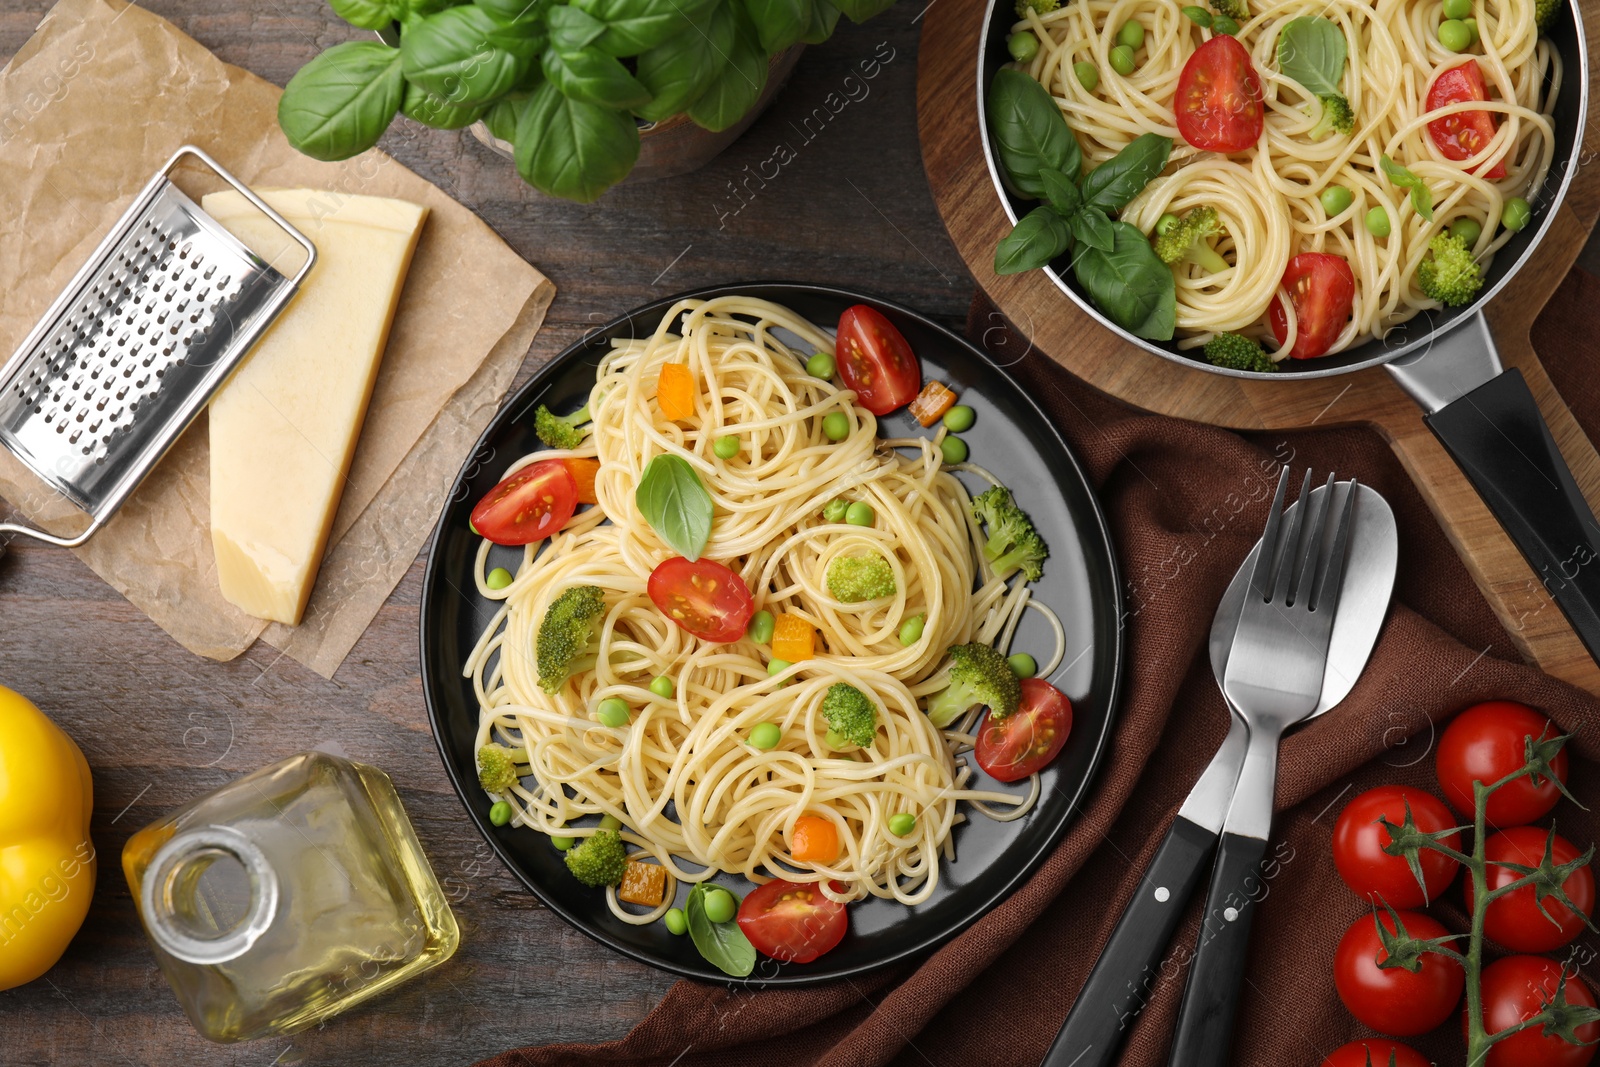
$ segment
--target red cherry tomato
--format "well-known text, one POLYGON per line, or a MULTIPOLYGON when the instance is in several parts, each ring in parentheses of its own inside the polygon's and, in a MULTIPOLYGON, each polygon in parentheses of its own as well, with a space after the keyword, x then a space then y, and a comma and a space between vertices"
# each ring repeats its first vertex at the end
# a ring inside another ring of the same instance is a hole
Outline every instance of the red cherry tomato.
MULTIPOLYGON (((1417 908, 1436 898, 1452 883, 1459 865, 1455 859, 1425 848, 1419 856, 1428 893, 1424 893, 1403 856, 1388 855, 1383 849, 1392 840, 1377 820, 1386 818, 1395 825, 1403 825, 1408 804, 1417 829, 1431 834, 1456 825, 1446 804, 1430 794, 1416 789, 1392 785, 1374 788, 1355 797, 1344 807, 1333 830, 1332 847, 1335 864, 1344 882, 1358 895, 1399 908, 1417 908)), ((1453 848, 1460 848, 1460 834, 1453 834, 1442 841, 1453 848)))
MULTIPOLYGON (((1470 818, 1475 811, 1473 785, 1475 779, 1491 785, 1526 764, 1526 738, 1553 737, 1562 733, 1543 714, 1513 701, 1489 701, 1468 708, 1449 723, 1440 740, 1436 758, 1436 773, 1445 798, 1455 810, 1470 818)), ((1509 783, 1491 795, 1486 806, 1487 823, 1497 828, 1525 825, 1549 813, 1561 796, 1555 783, 1545 779, 1538 787, 1525 777, 1509 783)), ((1568 757, 1564 749, 1550 763, 1560 781, 1567 781, 1568 757)))
POLYGON ((1189 58, 1180 74, 1175 99, 1177 128, 1187 143, 1202 150, 1229 153, 1244 151, 1258 143, 1264 128, 1264 110, 1262 89, 1248 52, 1236 39, 1230 36, 1217 36, 1200 46, 1189 58))
POLYGON ((737 921, 741 930, 757 950, 775 959, 800 963, 811 962, 838 945, 849 928, 845 905, 828 899, 814 883, 792 883, 776 879, 761 886, 745 897, 738 911, 737 921))
MULTIPOLYGON (((1348 262, 1341 257, 1327 253, 1305 252, 1292 257, 1280 282, 1292 300, 1297 322, 1296 342, 1289 356, 1296 359, 1309 359, 1324 355, 1334 343, 1350 316, 1355 292, 1355 279, 1348 262)), ((1273 300, 1269 308, 1269 322, 1278 342, 1281 346, 1289 335, 1287 313, 1280 298, 1273 300)))
MULTIPOLYGON (((1548 917, 1540 911, 1534 886, 1526 886, 1489 903, 1485 918, 1485 935, 1509 950, 1526 953, 1551 952, 1569 943, 1586 927, 1582 918, 1552 897, 1541 902, 1548 917)), ((1521 878, 1521 874, 1494 864, 1500 860, 1528 867, 1538 867, 1544 855, 1548 832, 1533 826, 1513 827, 1487 839, 1484 853, 1490 862, 1486 876, 1490 892, 1521 878)), ((1573 871, 1561 888, 1585 916, 1593 915, 1596 889, 1592 870, 1586 866, 1573 871)), ((1553 860, 1558 866, 1579 858, 1580 851, 1566 839, 1556 835, 1552 845, 1553 860)), ((1466 883, 1466 901, 1469 912, 1473 909, 1474 892, 1470 879, 1466 883)))
MULTIPOLYGON (((1465 160, 1479 153, 1489 144, 1497 129, 1492 112, 1473 110, 1448 115, 1428 122, 1428 129, 1433 142, 1449 160, 1465 160)), ((1441 72, 1430 86, 1426 100, 1426 107, 1429 112, 1457 103, 1468 101, 1485 101, 1489 99, 1486 84, 1477 61, 1469 59, 1465 63, 1441 72)), ((1506 177, 1507 169, 1502 159, 1483 175, 1490 181, 1506 177)))
POLYGON ((1432 1067, 1431 1061, 1408 1046, 1382 1038, 1368 1038, 1346 1044, 1337 1049, 1323 1060, 1320 1067, 1389 1067, 1392 1058, 1393 1067, 1432 1067))
POLYGON ((710 560, 703 559, 692 562, 682 557, 674 557, 659 564, 650 575, 647 585, 648 594, 658 609, 676 624, 697 638, 714 643, 732 642, 743 636, 754 610, 753 599, 743 579, 728 567, 710 560))
MULTIPOLYGON (((1379 962, 1388 959, 1370 914, 1353 922, 1341 939, 1334 955, 1333 971, 1336 990, 1348 1010, 1363 1024, 1385 1034, 1404 1037, 1426 1033, 1446 1021, 1460 1000, 1466 979, 1460 963, 1436 953, 1423 954, 1416 974, 1401 967, 1379 968, 1379 962)), ((1426 914, 1401 910, 1400 918, 1408 933, 1418 940, 1446 936, 1450 931, 1426 914)), ((1377 914, 1385 929, 1393 933, 1395 924, 1386 911, 1377 914)))
MULTIPOLYGON (((1532 956, 1512 956, 1498 960, 1484 969, 1480 977, 1485 1031, 1492 1035, 1536 1015, 1555 994, 1563 965, 1547 958, 1532 956)), ((1600 1038, 1600 1023, 1589 1023, 1576 1028, 1577 1037, 1588 1045, 1572 1045, 1556 1035, 1544 1036, 1541 1026, 1526 1029, 1493 1045, 1483 1067, 1585 1067, 1595 1057, 1596 1047, 1591 1043, 1600 1038)), ((1596 998, 1581 977, 1569 973, 1565 987, 1565 997, 1571 1004, 1596 1007, 1596 998)))
POLYGON ((1055 687, 1039 678, 1028 678, 1021 681, 1022 695, 1017 712, 997 722, 990 713, 980 727, 975 748, 976 761, 984 771, 998 781, 1011 782, 1026 778, 1049 764, 1061 750, 1071 731, 1072 711, 1069 699, 1055 687))
POLYGON ((572 518, 577 502, 577 485, 567 465, 562 460, 546 460, 533 463, 515 472, 490 490, 473 509, 470 519, 472 526, 485 538, 500 545, 525 545, 544 539, 562 528, 572 518))
POLYGON ((905 338, 884 315, 868 305, 853 305, 843 313, 839 322, 836 341, 837 367, 844 386, 855 391, 862 406, 877 416, 884 416, 908 403, 916 397, 921 387, 920 363, 905 338))

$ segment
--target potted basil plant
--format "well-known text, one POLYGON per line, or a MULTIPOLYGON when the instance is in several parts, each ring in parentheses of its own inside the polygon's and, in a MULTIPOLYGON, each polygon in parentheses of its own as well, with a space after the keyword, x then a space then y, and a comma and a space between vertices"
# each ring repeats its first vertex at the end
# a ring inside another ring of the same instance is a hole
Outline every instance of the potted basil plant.
POLYGON ((279 105, 279 124, 295 149, 323 161, 345 160, 374 146, 398 113, 439 129, 459 129, 481 122, 495 140, 510 143, 520 176, 546 193, 587 204, 630 173, 640 155, 641 131, 683 116, 707 132, 732 131, 762 100, 774 58, 801 44, 826 41, 842 14, 859 23, 892 5, 893 0, 355 0, 328 0, 335 13, 354 26, 382 32, 387 40, 340 43, 320 54, 290 79, 279 105))

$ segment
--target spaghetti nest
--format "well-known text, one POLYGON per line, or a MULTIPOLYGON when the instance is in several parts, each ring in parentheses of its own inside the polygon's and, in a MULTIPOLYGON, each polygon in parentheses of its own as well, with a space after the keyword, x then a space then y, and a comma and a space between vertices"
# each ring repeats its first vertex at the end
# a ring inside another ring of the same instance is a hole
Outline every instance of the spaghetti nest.
MULTIPOLYGON (((597 813, 621 820, 624 839, 660 862, 673 878, 696 882, 724 870, 751 878, 817 882, 835 900, 874 895, 916 904, 933 893, 964 800, 1001 819, 1019 816, 1038 795, 968 790, 969 771, 957 757, 971 743, 970 722, 941 733, 920 709, 917 698, 945 687, 945 649, 974 640, 1004 646, 1029 599, 1024 582, 1007 587, 984 563, 966 490, 928 439, 880 440, 874 416, 853 403, 855 394, 805 373, 804 356, 834 350, 831 337, 783 307, 733 295, 675 305, 649 339, 620 342, 601 360, 590 400, 593 430, 577 452, 540 451, 512 465, 570 455, 599 459, 594 506, 545 544, 529 546, 513 583, 496 591, 486 583, 487 541, 478 555, 478 592, 504 602, 467 663, 481 707, 479 745, 498 740, 528 760, 535 785, 514 788, 515 822, 553 835, 582 836, 594 831, 574 821, 597 813), (715 502, 711 537, 702 554, 738 572, 761 609, 802 619, 817 630, 816 654, 769 677, 770 650, 748 637, 720 645, 695 638, 661 614, 646 591, 652 569, 675 554, 642 517, 633 499, 646 465, 665 454, 690 463, 715 502), (562 592, 576 585, 597 586, 606 600, 596 665, 549 695, 539 687, 535 640, 546 609, 562 592), (820 705, 827 688, 842 681, 868 695, 880 712, 872 745, 843 753, 830 748, 820 705), (887 558, 895 578, 895 594, 856 605, 831 595, 825 575, 833 559, 871 553, 887 558), (833 865, 796 864, 784 844, 802 814, 823 815, 835 825, 842 845, 833 865), (654 397, 661 367, 684 362, 702 387, 692 418, 665 420, 654 397), (870 527, 826 520, 825 506, 840 497, 870 504, 876 515, 870 527), (633 715, 624 728, 602 727, 590 710, 609 696, 625 700, 633 715), (746 743, 751 728, 763 722, 781 727, 780 744, 764 751, 746 743), (902 811, 917 816, 910 838, 890 834, 887 821, 902 811), (830 441, 822 425, 829 413, 844 413, 850 432, 830 441), (712 444, 726 434, 739 437, 740 451, 730 460, 716 457, 712 444), (921 638, 902 646, 901 624, 923 615, 921 638), (662 674, 675 681, 673 696, 661 697, 647 687, 662 674)), ((626 922, 650 922, 671 905, 672 892, 647 916, 625 912, 610 895, 612 910, 626 922)))

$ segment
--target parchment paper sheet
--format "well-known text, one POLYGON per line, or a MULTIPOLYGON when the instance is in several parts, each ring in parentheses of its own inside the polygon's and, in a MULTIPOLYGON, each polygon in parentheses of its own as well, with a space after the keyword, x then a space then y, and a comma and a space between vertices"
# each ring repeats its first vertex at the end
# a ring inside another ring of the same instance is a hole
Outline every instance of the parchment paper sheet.
MULTIPOLYGON (((13 352, 144 184, 183 143, 200 146, 248 185, 309 188, 406 199, 432 208, 407 280, 324 562, 304 620, 296 629, 252 619, 221 598, 210 541, 207 432, 202 416, 112 522, 76 553, 184 646, 213 659, 232 659, 260 636, 330 678, 414 559, 436 519, 451 479, 514 377, 554 293, 553 286, 466 208, 377 150, 339 164, 318 163, 292 150, 275 124, 279 88, 218 58, 163 19, 120 0, 61 0, 0 75, 0 359, 13 352)), ((28 518, 58 533, 82 528, 83 517, 0 448, 0 493, 28 518)), ((176 181, 193 196, 221 186, 220 180, 184 168, 176 181)))

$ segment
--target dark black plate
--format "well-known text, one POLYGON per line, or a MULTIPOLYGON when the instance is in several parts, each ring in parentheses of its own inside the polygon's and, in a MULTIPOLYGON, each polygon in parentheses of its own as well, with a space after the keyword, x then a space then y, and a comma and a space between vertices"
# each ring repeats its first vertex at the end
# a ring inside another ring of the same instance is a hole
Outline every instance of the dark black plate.
MULTIPOLYGON (((1051 556, 1033 593, 1059 613, 1068 634, 1067 657, 1051 679, 1074 701, 1074 727, 1066 750, 1043 775, 1043 792, 1037 807, 1018 821, 998 824, 974 812, 955 831, 956 862, 942 865, 940 886, 927 902, 914 908, 875 899, 850 906, 850 933, 836 949, 811 964, 781 964, 765 959, 749 982, 802 984, 859 974, 929 950, 951 937, 1002 901, 1035 868, 1061 837, 1090 784, 1111 733, 1122 672, 1121 593, 1116 562, 1104 516, 1078 463, 1040 410, 1013 380, 974 346, 926 317, 884 301, 825 287, 770 283, 708 288, 649 304, 612 322, 561 354, 516 394, 491 423, 458 479, 434 535, 424 581, 421 639, 422 679, 429 715, 445 766, 473 821, 499 856, 546 905, 598 941, 643 962, 681 975, 713 981, 730 980, 701 957, 687 937, 674 937, 661 922, 633 927, 612 917, 602 893, 577 883, 543 834, 489 824, 487 799, 476 782, 474 743, 478 706, 460 667, 493 613, 491 603, 478 596, 470 575, 479 540, 467 528, 471 508, 516 458, 541 447, 533 432, 533 409, 542 402, 559 412, 577 409, 593 385, 596 365, 613 337, 648 336, 677 299, 743 293, 786 305, 811 321, 831 326, 851 304, 870 303, 894 321, 923 361, 925 376, 951 383, 979 415, 967 438, 976 461, 1012 487, 1050 546, 1051 556)), ((1014 648, 1044 654, 1045 625, 1030 611, 1014 648)), ((903 412, 884 420, 895 437, 927 433, 903 412)), ((496 548, 492 565, 517 566, 522 550, 496 548)), ((751 888, 743 879, 722 880, 740 895, 751 888)))

